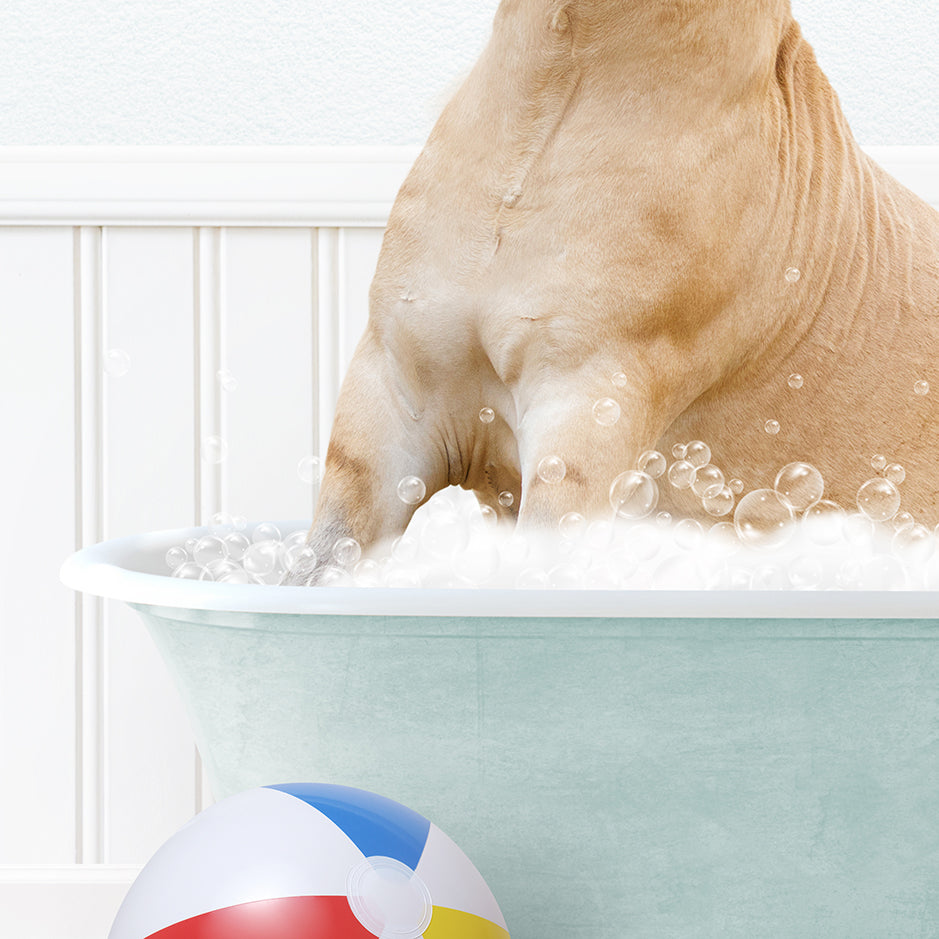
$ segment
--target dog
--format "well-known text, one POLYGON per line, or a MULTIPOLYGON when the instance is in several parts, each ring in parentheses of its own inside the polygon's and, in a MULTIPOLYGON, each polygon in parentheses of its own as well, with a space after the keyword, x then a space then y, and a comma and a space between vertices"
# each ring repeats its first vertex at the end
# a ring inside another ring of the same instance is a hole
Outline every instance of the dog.
MULTIPOLYGON (((878 453, 905 467, 901 507, 932 527, 939 519, 939 375, 939 216, 861 152, 787 0, 502 0, 482 57, 439 118, 394 202, 370 293, 369 321, 340 391, 310 543, 318 562, 291 574, 292 583, 316 583, 336 539, 352 536, 365 548, 402 533, 416 507, 395 491, 404 476, 423 479, 427 497, 450 484, 471 489, 482 504, 526 527, 553 526, 564 512, 608 516, 610 483, 644 452, 699 438, 709 444, 715 460, 751 488, 772 487, 776 470, 795 459, 814 464, 826 480, 826 497, 850 508, 878 453), (591 411, 602 398, 617 402, 619 420, 598 424, 591 411), (537 467, 547 455, 563 460, 564 478, 546 482, 537 467), (935 394, 914 393, 915 384, 933 378, 935 394)), ((683 512, 701 511, 665 485, 662 489, 683 512)))

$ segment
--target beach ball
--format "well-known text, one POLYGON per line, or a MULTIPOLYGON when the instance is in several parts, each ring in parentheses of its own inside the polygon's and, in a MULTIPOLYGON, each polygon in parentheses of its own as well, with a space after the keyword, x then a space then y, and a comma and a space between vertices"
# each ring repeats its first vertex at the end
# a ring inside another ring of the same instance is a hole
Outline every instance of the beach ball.
POLYGON ((509 939, 504 919, 484 879, 457 845, 428 819, 396 802, 363 790, 335 785, 302 783, 254 788, 223 800, 196 816, 161 847, 136 878, 116 916, 108 939, 422 939, 509 939))

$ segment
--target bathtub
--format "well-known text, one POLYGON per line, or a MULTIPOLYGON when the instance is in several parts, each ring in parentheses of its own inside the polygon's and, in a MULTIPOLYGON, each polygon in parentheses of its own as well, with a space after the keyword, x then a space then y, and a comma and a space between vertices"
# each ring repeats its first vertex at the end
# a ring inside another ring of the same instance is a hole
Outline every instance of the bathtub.
POLYGON ((361 786, 398 800, 432 819, 460 844, 488 880, 515 939, 652 939, 706 937, 935 937, 939 930, 939 596, 926 592, 793 592, 413 590, 239 586, 178 580, 163 576, 166 549, 206 530, 188 529, 114 540, 80 551, 63 566, 62 580, 77 590, 125 601, 140 612, 185 702, 216 799, 256 785, 305 780, 361 786))

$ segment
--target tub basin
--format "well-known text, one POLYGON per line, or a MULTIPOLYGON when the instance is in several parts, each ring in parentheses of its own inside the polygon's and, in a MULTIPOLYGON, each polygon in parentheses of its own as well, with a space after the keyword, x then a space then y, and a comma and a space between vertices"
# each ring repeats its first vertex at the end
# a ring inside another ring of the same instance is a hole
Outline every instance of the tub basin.
POLYGON ((256 785, 306 780, 359 786, 396 799, 431 818, 460 844, 483 874, 500 903, 514 939, 621 939, 625 937, 935 937, 939 930, 939 602, 932 592, 798 592, 405 590, 242 586, 182 581, 162 576, 164 551, 205 529, 187 529, 106 542, 78 553, 63 568, 63 580, 78 590, 125 600, 142 615, 183 697, 216 799, 256 785))

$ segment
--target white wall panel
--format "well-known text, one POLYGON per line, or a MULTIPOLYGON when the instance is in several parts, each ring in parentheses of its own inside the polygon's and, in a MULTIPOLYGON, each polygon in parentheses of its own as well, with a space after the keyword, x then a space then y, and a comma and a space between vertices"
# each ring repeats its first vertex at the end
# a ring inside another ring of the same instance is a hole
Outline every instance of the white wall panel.
POLYGON ((384 228, 348 228, 342 230, 342 307, 338 312, 340 335, 338 353, 340 368, 340 379, 344 375, 355 349, 368 321, 368 299, 370 285, 374 275, 384 232, 384 228))
MULTIPOLYGON (((194 422, 195 400, 194 241, 190 229, 105 228, 103 235, 103 349, 121 349, 129 355, 130 366, 124 375, 104 374, 103 421, 104 537, 192 524, 195 514, 194 422)), ((104 652, 106 656, 104 833, 99 862, 130 863, 148 857, 172 831, 190 818, 195 808, 195 751, 189 727, 168 675, 136 614, 122 603, 106 604, 104 652)))
POLYGON ((222 468, 223 510, 252 520, 312 517, 312 487, 302 482, 297 472, 298 462, 315 451, 313 371, 314 367, 314 234, 309 230, 233 229, 224 231, 222 247, 222 357, 238 387, 225 395, 224 425, 221 434, 228 447, 222 468))
POLYGON ((71 862, 75 856, 76 757, 75 740, 75 597, 57 581, 57 561, 73 550, 76 535, 75 440, 75 329, 73 279, 73 235, 69 229, 4 229, 0 229, 0 504, 3 510, 3 537, 0 541, 0 863, 71 862))

